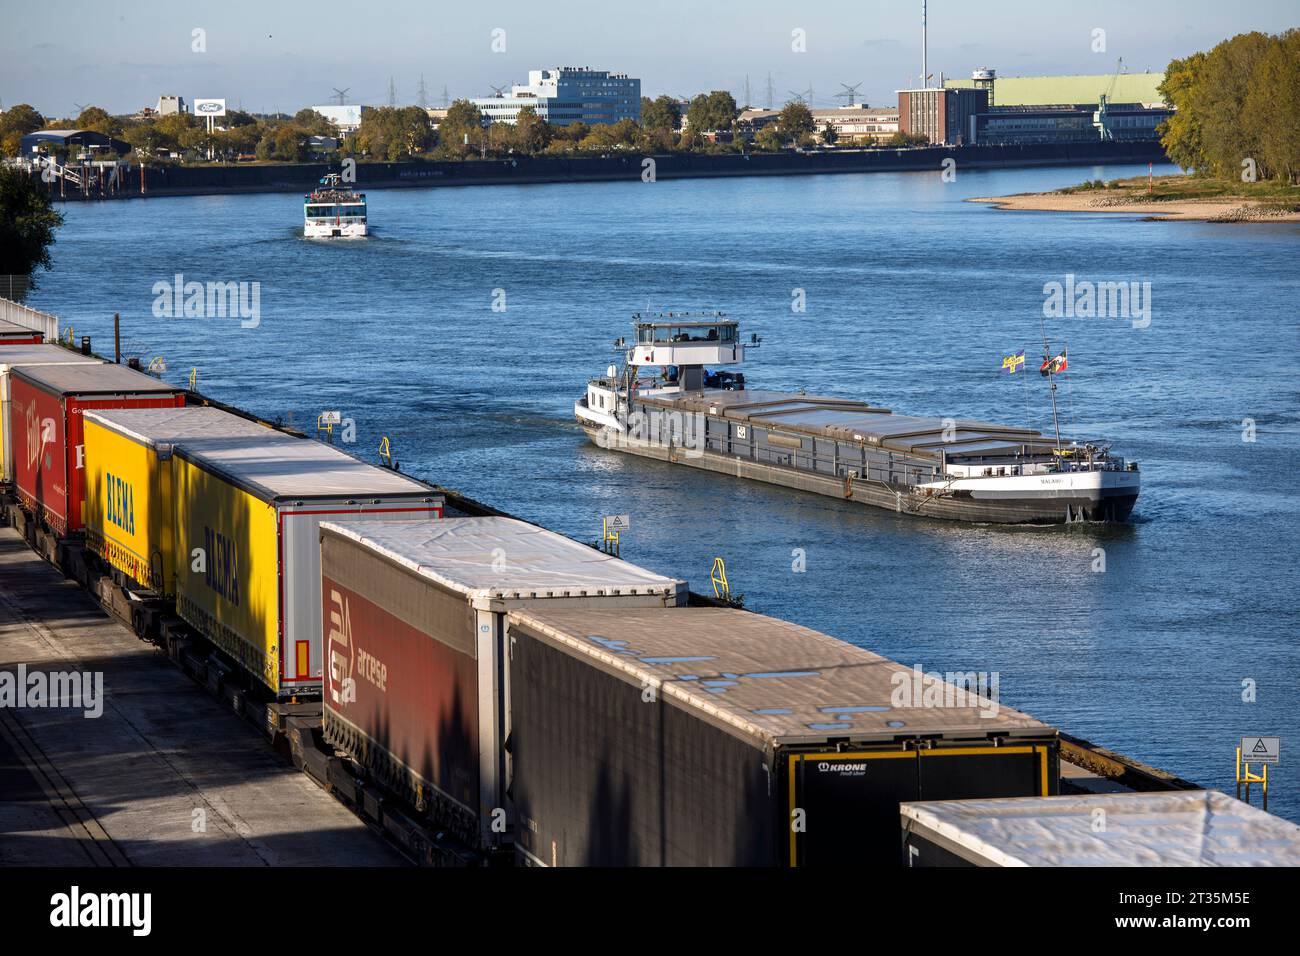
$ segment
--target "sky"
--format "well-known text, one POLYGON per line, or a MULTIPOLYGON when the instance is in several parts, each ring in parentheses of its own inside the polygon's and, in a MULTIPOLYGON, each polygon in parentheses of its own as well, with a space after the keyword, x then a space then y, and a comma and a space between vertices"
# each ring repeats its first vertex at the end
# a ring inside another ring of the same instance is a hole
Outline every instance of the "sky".
MULTIPOLYGON (((441 105, 445 89, 451 98, 491 95, 493 88, 525 81, 529 70, 570 64, 622 72, 641 79, 643 95, 686 95, 727 88, 742 102, 748 76, 752 105, 767 105, 769 76, 776 106, 811 89, 813 106, 840 105, 841 84, 857 87, 856 102, 893 106, 898 88, 919 85, 921 69, 921 1, 906 0, 495 0, 478 4, 437 0, 170 0, 0 0, 0 108, 28 102, 50 118, 75 116, 79 106, 98 105, 114 113, 132 113, 166 93, 227 99, 229 106, 257 112, 285 111, 332 102, 334 88, 349 89, 348 102, 385 106, 391 79, 399 106, 417 103, 422 74, 428 105, 441 105)), ((1080 3, 1045 0, 929 0, 929 71, 935 76, 968 76, 974 68, 991 67, 1004 76, 1114 72, 1121 56, 1128 72, 1161 71, 1171 58, 1207 49, 1229 36, 1253 30, 1275 33, 1300 24, 1296 0, 1264 0, 1226 4, 1218 0, 1089 0, 1080 3), (1104 30, 1104 50, 1096 50, 1095 30, 1104 30)))

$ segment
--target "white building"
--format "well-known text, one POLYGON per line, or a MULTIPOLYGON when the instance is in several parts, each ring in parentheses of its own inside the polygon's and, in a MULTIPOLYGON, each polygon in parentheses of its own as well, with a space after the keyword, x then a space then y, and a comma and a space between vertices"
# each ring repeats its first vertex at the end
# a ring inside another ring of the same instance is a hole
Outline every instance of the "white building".
POLYGON ((187 107, 184 98, 178 95, 161 95, 158 100, 156 110, 156 114, 160 116, 187 113, 187 107))
POLYGON ((359 105, 335 105, 309 107, 314 111, 322 115, 342 134, 354 132, 360 127, 363 114, 370 111, 371 107, 359 105))
POLYGON ((539 117, 552 125, 563 126, 578 122, 590 124, 612 124, 624 119, 640 120, 640 80, 627 75, 574 67, 561 67, 552 69, 530 71, 527 85, 514 85, 508 95, 474 99, 473 104, 494 122, 515 123, 520 109, 531 106, 539 117))

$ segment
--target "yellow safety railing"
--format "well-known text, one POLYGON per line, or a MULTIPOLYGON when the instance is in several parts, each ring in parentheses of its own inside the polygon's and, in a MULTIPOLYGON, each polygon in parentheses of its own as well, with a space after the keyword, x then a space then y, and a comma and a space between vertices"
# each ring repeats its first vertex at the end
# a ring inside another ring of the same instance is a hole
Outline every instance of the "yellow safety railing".
POLYGON ((381 439, 379 449, 379 455, 382 463, 389 468, 396 470, 397 465, 392 455, 389 437, 385 435, 381 439))
POLYGON ((710 577, 713 586, 715 597, 721 600, 727 601, 731 600, 731 593, 726 571, 725 563, 722 557, 718 555, 714 561, 710 577))
POLYGON ((1243 761, 1241 748, 1239 745, 1236 749, 1236 776, 1237 798, 1242 800, 1242 786, 1245 785, 1245 802, 1250 803, 1250 784, 1255 783, 1262 784, 1263 809, 1267 811, 1268 789, 1268 763, 1259 764, 1262 768, 1262 773, 1252 773, 1249 761, 1243 761))
POLYGON ((607 553, 620 557, 621 551, 620 531, 616 530, 610 530, 608 526, 608 518, 602 518, 602 533, 604 548, 607 553))
POLYGON ((191 392, 195 391, 198 375, 197 367, 193 367, 191 370, 188 381, 188 387, 191 392))

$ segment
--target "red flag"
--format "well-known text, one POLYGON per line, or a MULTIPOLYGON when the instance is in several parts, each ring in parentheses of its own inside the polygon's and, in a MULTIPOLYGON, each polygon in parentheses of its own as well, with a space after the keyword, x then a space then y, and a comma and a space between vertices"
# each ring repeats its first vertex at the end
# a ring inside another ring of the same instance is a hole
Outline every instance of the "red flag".
POLYGON ((1040 368, 1040 373, 1045 376, 1052 374, 1058 374, 1067 369, 1068 365, 1067 357, 1067 353, 1064 351, 1058 355, 1053 357, 1046 357, 1040 368))

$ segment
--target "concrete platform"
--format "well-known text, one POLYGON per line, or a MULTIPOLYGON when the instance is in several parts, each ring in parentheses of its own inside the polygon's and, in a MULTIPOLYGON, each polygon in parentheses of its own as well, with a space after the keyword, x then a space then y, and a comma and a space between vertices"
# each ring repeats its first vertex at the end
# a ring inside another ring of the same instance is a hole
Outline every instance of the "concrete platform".
POLYGON ((0 528, 0 671, 87 673, 102 673, 102 715, 87 719, 82 707, 0 708, 0 867, 28 865, 205 865, 258 866, 405 865, 403 858, 340 803, 275 754, 251 726, 221 707, 155 649, 104 614, 85 592, 32 552, 12 528, 0 528))

